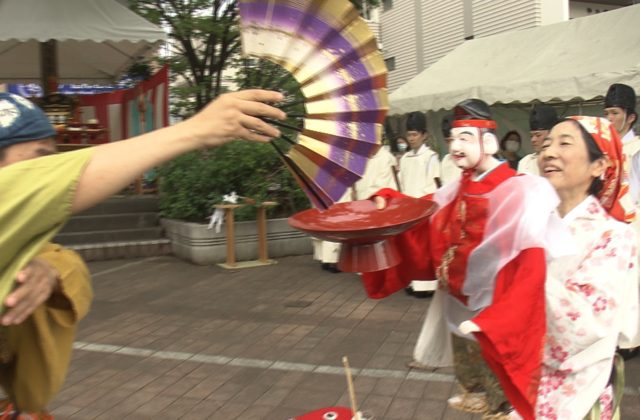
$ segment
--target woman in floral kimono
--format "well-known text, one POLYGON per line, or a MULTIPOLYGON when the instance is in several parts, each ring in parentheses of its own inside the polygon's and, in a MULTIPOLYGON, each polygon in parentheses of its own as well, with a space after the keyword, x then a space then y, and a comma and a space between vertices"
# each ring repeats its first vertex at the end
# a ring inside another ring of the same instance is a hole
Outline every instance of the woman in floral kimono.
POLYGON ((561 200, 557 212, 574 237, 571 255, 553 260, 547 268, 546 295, 547 328, 541 379, 539 386, 536 407, 536 419, 570 420, 619 418, 619 406, 623 385, 622 360, 614 356, 618 342, 634 335, 637 329, 638 305, 636 238, 634 230, 625 223, 633 219, 634 208, 628 193, 621 143, 619 137, 609 122, 602 118, 590 117, 572 117, 555 125, 543 143, 539 159, 540 172, 555 188, 561 200))

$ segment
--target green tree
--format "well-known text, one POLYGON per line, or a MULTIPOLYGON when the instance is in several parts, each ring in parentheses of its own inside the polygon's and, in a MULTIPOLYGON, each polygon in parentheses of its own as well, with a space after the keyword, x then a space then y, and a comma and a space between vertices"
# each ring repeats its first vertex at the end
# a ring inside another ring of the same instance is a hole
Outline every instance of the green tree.
MULTIPOLYGON (((210 101, 223 92, 223 70, 239 56, 240 46, 237 0, 129 0, 130 8, 150 21, 167 29, 170 41, 168 56, 157 56, 158 61, 169 64, 172 78, 172 111, 174 115, 188 116, 202 108, 210 101)), ((360 11, 379 5, 379 0, 351 0, 360 11)))
MULTIPOLYGON (((304 113, 301 94, 296 81, 282 68, 270 62, 240 57, 240 39, 237 0, 130 0, 131 8, 149 20, 165 28, 169 35, 169 54, 157 57, 158 62, 170 64, 172 114, 185 117, 191 115, 223 92, 223 71, 228 65, 238 69, 237 81, 241 87, 277 88, 287 93, 288 100, 296 104, 285 109, 291 118, 284 123, 291 127, 281 127, 284 139, 271 143, 284 152, 289 148, 286 138, 292 138, 301 126, 300 116, 304 113)), ((259 201, 272 200, 280 204, 269 212, 273 217, 286 216, 309 206, 309 202, 275 152, 271 147, 258 144, 237 142, 214 150, 192 153, 177 159, 161 168, 160 197, 161 211, 165 217, 204 222, 211 213, 212 205, 221 201, 223 195, 233 191, 259 201)), ((378 5, 378 0, 352 0, 356 7, 364 14, 369 7, 378 5)), ((246 209, 237 213, 239 220, 253 216, 254 211, 246 209)))

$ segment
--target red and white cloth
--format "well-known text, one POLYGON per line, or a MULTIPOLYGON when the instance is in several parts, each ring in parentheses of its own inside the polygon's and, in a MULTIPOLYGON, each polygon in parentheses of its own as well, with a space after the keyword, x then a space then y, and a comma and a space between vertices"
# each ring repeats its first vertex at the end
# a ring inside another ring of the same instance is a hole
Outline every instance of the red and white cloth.
MULTIPOLYGON (((382 297, 401 289, 409 279, 428 276, 434 277, 448 250, 455 244, 457 250, 447 265, 447 292, 444 305, 445 315, 450 332, 463 336, 458 327, 463 321, 472 320, 482 331, 466 338, 477 339, 487 363, 497 375, 508 399, 525 419, 533 419, 537 388, 540 379, 545 328, 544 291, 547 258, 565 254, 572 251, 563 247, 566 231, 554 211, 559 202, 556 193, 545 179, 527 175, 518 176, 507 164, 502 164, 478 180, 471 180, 471 172, 465 172, 461 180, 443 187, 430 197, 438 203, 439 209, 428 221, 394 238, 404 259, 400 265, 384 271, 364 274, 362 278, 368 294, 373 297, 382 297)), ((396 191, 383 189, 377 194, 389 199, 400 195, 396 191)))
POLYGON ((165 66, 147 80, 141 82, 138 86, 128 89, 93 95, 79 95, 81 117, 83 122, 95 118, 108 130, 109 142, 125 139, 169 125, 169 92, 168 67, 165 66))

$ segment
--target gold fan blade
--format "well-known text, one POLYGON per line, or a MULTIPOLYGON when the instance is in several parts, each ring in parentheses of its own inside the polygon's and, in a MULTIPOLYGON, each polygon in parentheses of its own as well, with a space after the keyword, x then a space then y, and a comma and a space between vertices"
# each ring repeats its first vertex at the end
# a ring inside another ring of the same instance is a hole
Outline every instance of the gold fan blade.
POLYGON ((386 81, 387 71, 382 54, 375 50, 374 52, 358 60, 357 63, 362 65, 366 70, 366 74, 358 74, 347 65, 344 67, 333 67, 327 71, 319 73, 308 84, 301 86, 301 90, 304 96, 309 100, 314 100, 326 98, 332 93, 348 93, 351 86, 357 89, 358 83, 368 83, 370 89, 378 89, 386 87, 386 81))
POLYGON ((383 123, 388 107, 388 97, 386 89, 379 89, 363 94, 351 94, 315 101, 305 103, 305 107, 308 118, 325 119, 329 119, 343 121, 348 120, 357 121, 383 123), (373 99, 370 104, 365 102, 369 99, 373 99))
POLYGON ((361 154, 368 156, 372 153, 372 149, 377 150, 376 139, 381 137, 383 130, 383 125, 374 123, 346 122, 329 120, 313 119, 306 119, 304 123, 304 127, 302 134, 343 149, 350 150, 355 153, 361 154))

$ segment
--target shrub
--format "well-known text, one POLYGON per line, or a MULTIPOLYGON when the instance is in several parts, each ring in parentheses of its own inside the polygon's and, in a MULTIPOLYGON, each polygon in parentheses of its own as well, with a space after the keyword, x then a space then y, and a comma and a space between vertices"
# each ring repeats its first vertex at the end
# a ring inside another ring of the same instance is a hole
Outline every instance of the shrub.
MULTIPOLYGON (((159 173, 161 177, 160 188, 160 209, 163 217, 185 220, 195 222, 207 222, 213 210, 213 205, 222 202, 223 195, 235 191, 238 195, 253 198, 258 202, 267 201, 276 201, 278 205, 268 210, 268 217, 287 217, 298 211, 309 207, 308 200, 272 147, 262 144, 246 142, 234 142, 218 148, 190 153, 178 158, 161 167, 159 173)), ((235 214, 236 220, 255 220, 255 210, 251 205, 236 210, 235 214)))

